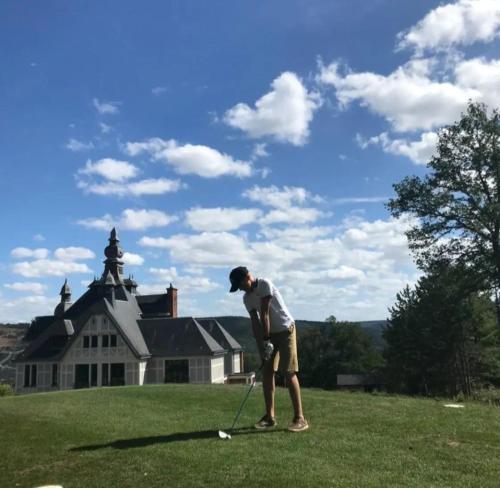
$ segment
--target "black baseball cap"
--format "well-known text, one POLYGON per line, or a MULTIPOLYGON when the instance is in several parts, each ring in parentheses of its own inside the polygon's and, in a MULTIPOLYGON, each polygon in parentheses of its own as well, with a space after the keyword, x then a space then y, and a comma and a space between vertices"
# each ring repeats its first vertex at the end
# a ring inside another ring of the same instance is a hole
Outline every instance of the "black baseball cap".
POLYGON ((249 272, 247 268, 243 266, 239 266, 239 267, 234 268, 230 273, 229 277, 231 284, 230 292, 234 292, 238 290, 241 283, 245 277, 246 277, 249 272))

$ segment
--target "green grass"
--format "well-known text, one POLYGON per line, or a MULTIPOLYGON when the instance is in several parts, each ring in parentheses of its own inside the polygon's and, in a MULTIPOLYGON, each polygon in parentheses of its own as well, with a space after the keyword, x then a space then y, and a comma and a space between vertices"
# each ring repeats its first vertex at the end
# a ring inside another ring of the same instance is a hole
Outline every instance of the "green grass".
POLYGON ((312 390, 303 390, 304 408, 312 428, 307 432, 292 434, 284 430, 292 415, 287 390, 277 389, 277 429, 271 432, 257 432, 250 427, 262 415, 262 395, 258 388, 252 392, 232 440, 221 441, 216 430, 229 428, 246 389, 242 386, 159 385, 155 386, 107 388, 0 398, 0 486, 28 488, 46 484, 61 484, 64 488, 91 487, 238 487, 316 487, 320 486, 349 487, 498 487, 500 478, 500 410, 496 407, 470 402, 462 409, 443 408, 444 401, 380 395, 312 390))

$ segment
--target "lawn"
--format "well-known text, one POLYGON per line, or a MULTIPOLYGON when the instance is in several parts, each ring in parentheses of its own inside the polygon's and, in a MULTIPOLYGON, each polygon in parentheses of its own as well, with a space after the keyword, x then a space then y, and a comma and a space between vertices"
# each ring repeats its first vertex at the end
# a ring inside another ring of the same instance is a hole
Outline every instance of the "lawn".
POLYGON ((295 434, 285 431, 292 415, 287 390, 277 389, 278 428, 270 432, 257 432, 250 427, 262 414, 262 395, 257 387, 252 393, 231 441, 219 440, 217 430, 229 428, 247 387, 219 385, 160 385, 155 386, 106 388, 0 398, 0 486, 30 488, 46 484, 59 484, 65 488, 90 487, 232 487, 236 486, 255 487, 283 486, 306 487, 330 486, 339 487, 498 487, 500 478, 500 408, 471 402, 460 409, 444 408, 445 401, 370 394, 303 390, 304 407, 311 426, 309 431, 295 434))

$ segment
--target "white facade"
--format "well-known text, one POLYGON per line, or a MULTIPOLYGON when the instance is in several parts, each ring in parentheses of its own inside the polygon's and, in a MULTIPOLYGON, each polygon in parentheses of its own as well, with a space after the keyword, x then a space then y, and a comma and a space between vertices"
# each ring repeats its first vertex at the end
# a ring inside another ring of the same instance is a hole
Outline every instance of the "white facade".
POLYGON ((240 372, 240 353, 229 353, 225 356, 173 357, 156 357, 145 360, 138 360, 108 316, 103 314, 90 317, 77 338, 60 362, 16 363, 16 393, 28 393, 90 387, 151 384, 173 381, 196 383, 224 383, 227 374, 240 372), (225 371, 225 361, 229 363, 232 371, 225 371))

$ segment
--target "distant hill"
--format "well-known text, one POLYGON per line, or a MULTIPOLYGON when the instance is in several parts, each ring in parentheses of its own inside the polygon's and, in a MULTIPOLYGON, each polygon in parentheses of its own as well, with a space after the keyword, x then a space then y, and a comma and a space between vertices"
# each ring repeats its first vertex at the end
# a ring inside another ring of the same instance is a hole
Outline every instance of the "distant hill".
MULTIPOLYGON (((214 318, 242 345, 247 353, 257 353, 256 347, 251 328, 250 318, 241 316, 219 316, 214 318)), ((382 329, 386 324, 386 320, 376 320, 374 321, 366 321, 358 322, 365 331, 369 334, 373 341, 376 348, 381 350, 384 344, 382 336, 382 329)), ((329 323, 322 321, 298 320, 296 321, 298 336, 300 337, 301 331, 315 327, 324 327, 329 323)))

